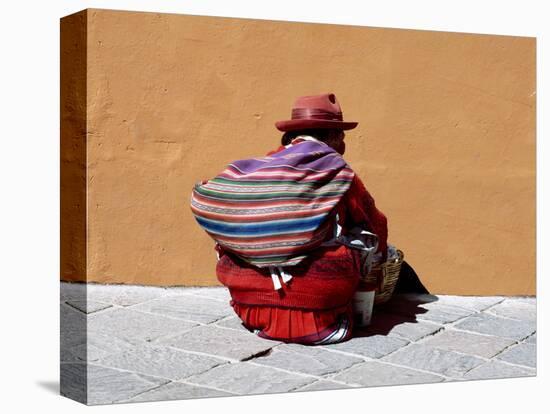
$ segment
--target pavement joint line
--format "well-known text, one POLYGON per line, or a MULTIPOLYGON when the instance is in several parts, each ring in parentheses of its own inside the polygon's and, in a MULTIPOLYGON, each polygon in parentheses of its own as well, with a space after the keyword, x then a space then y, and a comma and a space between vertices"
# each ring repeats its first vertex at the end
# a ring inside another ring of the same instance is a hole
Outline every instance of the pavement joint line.
MULTIPOLYGON (((216 387, 209 385, 205 385, 196 383, 186 380, 176 380, 172 382, 179 383, 189 385, 197 387, 206 388, 217 391, 224 392, 231 394, 236 396, 243 395, 243 394, 236 393, 228 390, 216 387)), ((188 377, 186 378, 191 378, 192 376, 188 377)))
POLYGON ((156 344, 160 346, 163 345, 158 342, 162 340, 167 340, 187 333, 191 331, 193 329, 198 327, 196 326, 191 326, 193 327, 185 328, 185 329, 170 333, 158 336, 149 340, 146 339, 142 341, 142 342, 150 344, 156 344))
POLYGON ((150 312, 138 309, 130 309, 134 312, 151 315, 154 316, 159 316, 174 320, 195 323, 199 325, 204 326, 208 324, 195 321, 188 319, 184 319, 160 313, 150 312))
MULTIPOLYGON (((312 374, 309 374, 301 372, 288 370, 282 368, 265 365, 263 364, 255 363, 251 360, 246 362, 256 366, 271 368, 275 370, 280 371, 285 373, 294 374, 305 377, 309 378, 313 378, 317 380, 317 381, 322 380, 328 380, 329 378, 325 376, 320 376, 312 374)), ((363 385, 356 383, 345 383, 347 382, 331 379, 329 380, 336 383, 343 385, 351 385, 355 387, 360 387, 363 385)), ((333 375, 337 375, 342 372, 343 372, 352 367, 349 367, 339 372, 334 372, 329 374, 333 375)), ((355 365, 365 361, 360 362, 353 364, 355 365)), ((304 385, 304 386, 311 385, 312 383, 304 385)))
MULTIPOLYGON (((466 356, 473 356, 479 359, 484 360, 484 363, 493 361, 496 357, 507 349, 516 346, 521 342, 516 341, 494 355, 488 358, 486 357, 474 354, 469 354, 461 351, 453 350, 449 350, 435 346, 428 345, 429 347, 448 352, 452 352, 458 354, 466 356)), ((499 360, 499 362, 505 362, 506 364, 518 367, 534 369, 532 367, 524 366, 526 365, 517 364, 499 360)), ((400 350, 400 349, 404 349, 407 345, 383 357, 384 358, 400 350)), ((478 365, 465 372, 466 373, 473 369, 477 368, 480 365, 478 365)), ((482 335, 487 336, 495 338, 502 338, 498 337, 489 335, 482 335)), ((393 365, 399 366, 400 365, 391 363, 393 365)), ((431 373, 431 371, 425 371, 431 373)), ((454 377, 448 377, 452 379, 454 377)), ((512 337, 508 339, 513 339, 512 337)), ((421 369, 413 368, 419 370, 421 369)), ((441 373, 437 375, 442 375, 441 373)))
MULTIPOLYGON (((481 313, 479 312, 474 312, 470 314, 460 317, 457 319, 451 322, 444 322, 438 323, 442 326, 446 326, 451 324, 455 324, 460 322, 476 314, 481 313)), ((431 320, 422 318, 422 314, 419 314, 419 318, 416 319, 424 322, 429 321, 431 320)))
POLYGON ((500 351, 496 353, 496 354, 491 357, 492 359, 497 357, 497 356, 501 354, 507 350, 516 346, 520 344, 520 341, 516 341, 511 344, 507 346, 500 351))
MULTIPOLYGON (((126 372, 131 373, 142 376, 147 376, 160 379, 165 380, 169 382, 178 381, 172 379, 153 374, 149 373, 145 373, 133 370, 126 369, 112 366, 103 364, 101 362, 93 361, 95 362, 86 364, 87 366, 91 365, 111 369, 122 372, 126 372)), ((213 367, 207 369, 203 371, 192 374, 186 376, 181 378, 181 380, 191 377, 195 375, 200 375, 205 373, 218 366, 225 365, 229 362, 224 362, 226 363, 221 363, 213 367)), ((167 385, 164 383, 160 385, 167 385)))
POLYGON ((261 364, 253 361, 254 360, 247 360, 249 361, 244 361, 248 364, 263 368, 267 368, 286 373, 291 374, 293 374, 308 378, 312 378, 317 380, 324 379, 324 378, 317 375, 304 373, 302 372, 297 371, 293 371, 281 368, 268 365, 261 364))
POLYGON ((526 341, 528 339, 533 336, 538 332, 536 331, 534 331, 534 332, 524 338, 520 340, 520 343, 522 343, 526 341))
MULTIPOLYGON (((399 368, 405 368, 405 369, 419 372, 437 376, 445 379, 456 380, 456 378, 444 375, 445 374, 437 373, 435 372, 407 366, 391 362, 381 359, 373 359, 370 361, 364 361, 367 362, 377 362, 392 366, 399 368)), ((335 375, 342 373, 343 373, 351 369, 353 367, 348 367, 350 368, 345 369, 335 375)))
POLYGON ((123 372, 135 374, 141 376, 150 377, 163 380, 166 381, 163 385, 171 381, 171 379, 157 375, 148 373, 142 373, 137 371, 120 368, 102 364, 95 361, 92 363, 84 364, 88 367, 89 366, 93 366, 105 368, 121 372, 123 372))
MULTIPOLYGON (((373 358, 367 357, 362 355, 349 353, 337 350, 332 350, 326 349, 332 352, 341 353, 345 355, 357 357, 361 358, 365 361, 362 362, 378 362, 394 366, 400 368, 404 368, 410 370, 417 371, 434 375, 447 379, 456 380, 454 377, 445 376, 444 374, 437 373, 416 368, 409 367, 384 360, 387 357, 413 344, 413 342, 409 342, 403 346, 389 353, 378 358, 373 358)), ((334 375, 336 375, 345 372, 353 367, 349 367, 334 375)))
MULTIPOLYGON (((223 299, 211 296, 208 294, 202 294, 199 292, 180 291, 182 292, 177 292, 169 293, 166 295, 159 297, 162 298, 172 298, 176 297, 181 298, 187 296, 191 296, 209 299, 209 300, 213 300, 219 302, 229 303, 229 299, 223 299)), ((188 287, 191 289, 207 289, 207 287, 188 287)), ((158 299, 158 298, 154 298, 151 300, 158 299)), ((215 287, 210 287, 213 288, 215 287)))
MULTIPOLYGON (((455 325, 461 322, 466 319, 475 315, 481 314, 495 306, 505 301, 507 299, 503 297, 500 301, 486 307, 482 309, 473 309, 465 307, 461 307, 456 305, 442 305, 442 306, 460 309, 465 310, 472 311, 472 313, 468 315, 463 316, 453 321, 445 323, 440 323, 426 319, 422 319, 422 314, 418 314, 419 318, 416 318, 417 315, 414 315, 416 320, 420 320, 424 322, 429 322, 440 325, 446 327, 455 325)), ((436 301, 428 303, 436 303, 436 301)))
POLYGON ((232 319, 232 318, 236 316, 234 315, 227 315, 225 316, 220 319, 216 321, 216 323, 218 322, 222 322, 226 320, 232 319))
MULTIPOLYGON (((233 358, 217 355, 210 354, 198 351, 188 350, 180 348, 170 345, 161 345, 164 347, 177 351, 179 351, 200 356, 211 357, 211 358, 220 359, 226 362, 227 363, 236 363, 241 362, 240 360, 233 358)), ((220 364, 218 365, 222 365, 224 364, 220 364)))
POLYGON ((350 356, 362 359, 366 362, 376 360, 375 358, 371 358, 360 354, 356 354, 344 351, 338 350, 339 349, 321 348, 329 352, 340 354, 347 356, 350 356))
MULTIPOLYGON (((108 307, 101 309, 88 313, 83 311, 70 303, 74 299, 69 299, 67 300, 61 301, 61 303, 71 307, 72 308, 86 315, 89 315, 97 313, 107 309, 110 307, 112 307, 116 305, 106 302, 99 301, 93 300, 93 302, 99 303, 103 305, 109 305, 108 307)), ((75 301, 80 302, 84 301, 87 305, 88 300, 76 299, 75 300, 75 301)))
MULTIPOLYGON (((226 317, 227 316, 223 316, 219 318, 207 323, 206 325, 216 325, 216 327, 224 328, 223 326, 218 326, 217 323, 225 319, 226 317)), ((226 328, 228 327, 224 327, 226 328)))
MULTIPOLYGON (((464 352, 453 350, 449 350, 435 346, 431 345, 426 345, 429 347, 448 352, 452 352, 463 355, 468 356, 473 356, 482 359, 486 362, 490 361, 494 356, 487 358, 479 355, 473 354, 469 354, 464 352)), ((428 335, 421 338, 417 341, 412 343, 415 344, 421 345, 429 339, 437 334, 442 332, 448 328, 444 326, 439 330, 432 335, 428 335)), ((450 327, 449 331, 455 331, 464 332, 470 334, 476 334, 478 333, 473 333, 469 331, 465 331, 458 329, 450 327)), ((412 344, 407 344, 402 347, 384 356, 383 358, 392 354, 411 345, 412 344)), ((493 338, 503 338, 492 335, 482 334, 478 335, 493 338)), ((512 338, 506 338, 509 339, 514 339, 512 338)))
MULTIPOLYGON (((359 358, 360 356, 356 354, 349 354, 361 360, 356 362, 355 362, 350 366, 343 369, 329 372, 320 376, 313 374, 306 374, 311 375, 315 377, 319 377, 319 379, 328 379, 332 376, 335 376, 346 370, 351 368, 356 365, 366 362, 363 358, 359 358)), ((342 384, 349 385, 349 384, 338 380, 334 380, 334 381, 342 384)), ((281 368, 282 371, 293 372, 291 373, 296 373, 299 371, 291 371, 281 368)), ((271 351, 281 345, 278 345, 268 350, 271 351)), ((283 350, 278 352, 291 353, 283 350)), ((253 362, 253 360, 246 360, 246 362, 253 362)), ((259 365, 266 366, 268 365, 261 364, 259 365)), ((258 365, 259 363, 254 364, 258 365)), ((277 367, 272 367, 275 368, 277 367)))
MULTIPOLYGON (((320 381, 327 380, 326 378, 322 378, 311 383, 297 386, 287 391, 288 392, 296 392, 300 390, 301 389, 316 383, 320 381)), ((340 385, 343 385, 352 387, 356 388, 357 387, 361 387, 361 385, 359 384, 355 385, 355 383, 346 383, 341 381, 331 380, 330 381, 340 385)))
MULTIPOLYGON (((241 395, 229 391, 214 387, 210 386, 201 385, 194 383, 188 382, 184 380, 172 380, 169 382, 139 393, 129 398, 115 401, 119 403, 127 402, 132 403, 132 400, 138 396, 143 394, 168 385, 171 384, 178 383, 197 387, 202 388, 206 388, 212 390, 228 393, 235 396, 241 395)), ((211 398, 213 397, 208 397, 211 398)), ((177 399, 180 400, 182 399, 177 399)))
MULTIPOLYGON (((159 316, 174 320, 194 323, 199 326, 204 326, 215 325, 220 328, 225 329, 230 329, 235 330, 234 328, 230 328, 216 325, 216 323, 220 321, 227 316, 223 316, 220 318, 207 323, 198 321, 191 319, 185 319, 168 315, 161 313, 151 312, 143 310, 137 309, 131 309, 132 311, 150 315, 155 316, 159 316)), ((189 330, 197 327, 197 326, 189 328, 189 330)), ((135 306, 140 304, 130 305, 135 306)), ((128 308, 127 306, 123 308, 128 308)))
POLYGON ((506 300, 506 297, 503 297, 502 299, 495 303, 477 311, 477 313, 481 313, 491 309, 492 308, 502 303, 506 300))
MULTIPOLYGON (((514 363, 503 360, 498 359, 498 362, 501 363, 515 367, 517 367, 533 371, 536 373, 537 369, 535 366, 535 368, 528 366, 514 363)), ((496 359, 493 361, 497 361, 496 359)))
POLYGON ((346 368, 342 369, 338 371, 332 372, 325 374, 322 375, 322 378, 328 380, 340 383, 346 383, 342 381, 331 379, 343 372, 349 370, 358 365, 368 362, 364 360, 360 360, 362 361, 355 362, 350 366, 346 368))
POLYGON ((139 392, 136 394, 128 398, 118 399, 120 400, 115 400, 115 402, 120 403, 127 402, 131 402, 132 399, 137 397, 150 391, 152 391, 162 387, 170 384, 174 382, 173 381, 169 381, 168 383, 163 384, 159 384, 159 385, 143 391, 139 392))
POLYGON ((533 335, 537 332, 536 330, 532 332, 526 336, 520 339, 517 339, 513 337, 501 336, 494 335, 482 333, 476 331, 472 331, 462 328, 458 328, 452 325, 448 325, 447 329, 454 331, 464 332, 469 334, 473 334, 487 337, 496 338, 508 339, 521 342, 522 341, 533 335))
POLYGON ((189 385, 201 387, 223 392, 226 392, 233 395, 243 395, 238 393, 237 393, 227 390, 220 388, 214 387, 210 385, 206 385, 194 383, 186 380, 176 380, 175 382, 184 384, 189 385))
MULTIPOLYGON (((432 337, 445 330, 445 326, 443 325, 437 325, 440 327, 436 331, 429 333, 425 335, 414 340, 410 340, 404 337, 400 337, 409 341, 409 343, 416 343, 416 344, 420 343, 424 340, 429 339, 427 338, 432 337)), ((407 344, 403 346, 407 346, 409 344, 407 344)))
MULTIPOLYGON (((217 320, 203 326, 214 326, 217 328, 224 330, 236 331, 237 329, 229 327, 223 326, 216 324, 221 320, 217 320)), ((242 333, 247 333, 251 335, 253 335, 257 337, 257 335, 256 335, 251 332, 247 330, 246 330, 242 333)), ((281 341, 276 341, 279 342, 281 341)), ((240 329, 239 330, 240 332, 240 329)))
POLYGON ((448 376, 444 374, 439 373, 414 367, 415 368, 408 366, 399 364, 381 359, 381 360, 377 361, 379 362, 399 368, 404 368, 410 370, 437 376, 442 378, 445 379, 453 380, 457 380, 456 377, 448 376))
POLYGON ((483 312, 483 313, 487 314, 491 316, 505 319, 522 322, 523 321, 525 321, 525 319, 514 318, 507 316, 502 315, 495 313, 494 312, 492 309, 489 309, 483 312))
POLYGON ((115 304, 111 304, 111 306, 97 311, 92 313, 93 314, 89 314, 88 313, 89 317, 94 317, 97 315, 105 313, 109 313, 115 311, 119 309, 126 309, 127 307, 115 304))
MULTIPOLYGON (((340 385, 345 385, 353 388, 364 387, 361 385, 356 385, 349 383, 343 383, 336 381, 331 380, 327 378, 324 378, 324 379, 313 382, 313 383, 302 385, 289 391, 290 392, 300 392, 305 388, 317 383, 317 382, 322 381, 328 381, 333 382, 340 385)), ((340 389, 334 389, 335 391, 340 389)))
POLYGON ((229 301, 228 299, 224 299, 216 298, 206 295, 196 294, 198 293, 188 292, 190 293, 186 293, 186 295, 192 296, 209 299, 209 300, 213 300, 218 302, 227 303, 229 306, 229 301))

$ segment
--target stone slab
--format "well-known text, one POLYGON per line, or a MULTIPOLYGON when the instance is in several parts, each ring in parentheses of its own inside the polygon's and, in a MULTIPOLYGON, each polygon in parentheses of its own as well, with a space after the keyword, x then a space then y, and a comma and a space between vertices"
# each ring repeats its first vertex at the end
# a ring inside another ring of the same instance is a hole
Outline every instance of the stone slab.
POLYGON ((410 343, 404 339, 390 336, 378 335, 371 335, 373 336, 355 337, 345 342, 320 346, 321 347, 331 350, 335 350, 351 354, 372 358, 380 358, 410 343))
POLYGON ((158 341, 159 344, 166 345, 185 350, 199 352, 235 360, 243 360, 266 351, 279 344, 280 342, 263 339, 247 331, 240 331, 208 325, 196 327, 184 334, 158 341))
POLYGON ((131 372, 127 372, 93 365, 88 365, 88 405, 109 404, 130 398, 150 389, 157 387, 168 382, 167 380, 152 377, 131 372))
POLYGON ((72 300, 82 300, 86 299, 87 284, 83 283, 76 283, 60 282, 60 298, 61 302, 72 300))
POLYGON ((241 319, 236 316, 231 316, 218 321, 214 324, 217 326, 234 329, 242 331, 249 332, 251 332, 243 326, 241 319))
POLYGON ((89 314, 112 307, 113 305, 94 301, 84 300, 68 300, 66 303, 70 306, 84 313, 89 314))
POLYGON ((507 364, 503 362, 492 360, 481 365, 473 369, 464 375, 463 379, 472 380, 507 378, 531 376, 536 376, 536 370, 529 368, 525 368, 507 364))
POLYGON ((340 381, 357 386, 382 386, 407 384, 428 383, 442 382, 444 378, 440 376, 407 368, 399 367, 376 361, 369 361, 354 366, 331 378, 335 380, 340 381))
MULTIPOLYGON (((228 304, 231 299, 229 291, 226 287, 193 287, 191 288, 183 288, 182 292, 186 294, 190 294, 208 298, 222 301, 228 304)), ((175 290, 174 293, 178 293, 175 290)))
POLYGON ((483 359, 473 356, 417 344, 411 344, 411 345, 396 352, 386 357, 382 358, 383 361, 412 368, 435 373, 454 378, 460 377, 473 368, 485 362, 483 359))
POLYGON ((90 331, 88 333, 86 343, 70 348, 70 351, 76 355, 80 360, 93 362, 108 355, 126 351, 133 349, 134 345, 127 341, 117 338, 110 334, 104 334, 100 332, 90 331))
POLYGON ((341 370, 345 369, 355 364, 363 361, 363 359, 338 353, 332 352, 316 347, 293 344, 283 344, 275 348, 267 355, 255 358, 253 362, 258 364, 270 366, 282 369, 289 371, 312 375, 321 376, 341 370))
POLYGON ((87 284, 87 300, 95 301, 122 306, 130 306, 170 294, 167 288, 149 286, 127 285, 106 285, 89 283, 91 284, 87 284))
POLYGON ((65 348, 61 348, 60 351, 60 362, 63 363, 67 363, 71 362, 76 363, 82 363, 84 360, 80 358, 76 357, 78 356, 70 350, 65 348))
POLYGON ((186 379, 186 382, 198 385, 203 385, 212 387, 236 394, 243 395, 266 393, 288 392, 314 382, 316 378, 289 373, 264 366, 257 365, 246 362, 221 365, 206 372, 186 379))
POLYGON ((96 364, 106 366, 172 380, 177 380, 206 371, 227 361, 209 356, 194 354, 171 348, 159 346, 153 346, 143 345, 127 351, 102 358, 96 364))
POLYGON ((532 368, 536 368, 537 359, 536 356, 536 345, 528 343, 520 343, 506 350, 496 357, 498 359, 507 362, 520 365, 526 366, 532 368))
POLYGON ((313 383, 297 389, 294 391, 324 391, 329 390, 346 389, 355 388, 350 385, 348 385, 328 380, 318 380, 313 383))
POLYGON ((72 332, 77 331, 86 332, 87 320, 86 314, 64 303, 60 303, 60 324, 61 332, 72 332))
POLYGON ((136 310, 145 312, 158 314, 175 318, 201 323, 210 323, 230 315, 234 313, 231 307, 227 304, 221 301, 192 295, 179 295, 177 296, 168 296, 152 300, 132 307, 132 310, 136 310))
POLYGON ((100 333, 107 334, 134 344, 138 344, 144 341, 150 341, 160 337, 172 335, 186 331, 197 325, 196 323, 166 317, 159 315, 154 315, 123 308, 113 310, 109 310, 95 314, 89 316, 88 327, 89 331, 95 331, 100 333))
POLYGON ((481 313, 470 317, 454 325, 454 328, 484 334, 503 337, 518 340, 522 339, 532 334, 536 329, 536 323, 533 321, 522 321, 490 315, 486 313, 481 313))
POLYGON ((475 313, 475 311, 459 307, 440 304, 428 304, 424 305, 420 306, 427 311, 417 314, 417 319, 429 321, 437 323, 444 324, 450 323, 471 315, 475 313))
POLYGON ((495 315, 514 319, 530 321, 536 321, 536 303, 531 303, 519 300, 512 299, 508 299, 503 302, 489 309, 487 312, 495 315))
POLYGON ((60 387, 62 395, 64 395, 90 405, 107 404, 130 398, 150 389, 155 388, 168 381, 142 375, 91 365, 86 365, 83 363, 63 363, 60 368, 60 387))
POLYGON ((65 352, 76 346, 82 345, 86 343, 87 329, 87 318, 85 314, 64 303, 60 303, 60 346, 63 360, 69 359, 70 353, 65 352))
POLYGON ((516 296, 512 299, 536 305, 537 300, 536 296, 516 296))
POLYGON ((210 388, 198 386, 177 382, 171 382, 157 388, 147 391, 125 401, 123 402, 143 402, 156 401, 179 400, 201 398, 210 398, 228 396, 234 395, 234 394, 210 388))
POLYGON ((450 351, 454 351, 486 358, 491 358, 515 342, 513 339, 480 335, 461 331, 449 330, 447 329, 429 338, 422 342, 422 345, 434 347, 450 351))
POLYGON ((87 404, 88 393, 87 365, 81 362, 79 363, 60 363, 60 394, 67 397, 82 403, 87 404))

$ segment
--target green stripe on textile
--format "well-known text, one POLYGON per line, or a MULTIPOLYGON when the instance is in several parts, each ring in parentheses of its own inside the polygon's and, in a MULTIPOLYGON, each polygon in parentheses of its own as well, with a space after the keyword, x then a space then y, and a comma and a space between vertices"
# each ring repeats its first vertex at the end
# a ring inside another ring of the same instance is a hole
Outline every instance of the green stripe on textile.
POLYGON ((231 194, 203 188, 197 188, 196 190, 199 194, 216 197, 222 199, 226 199, 230 200, 234 199, 241 200, 248 200, 267 199, 285 197, 289 197, 301 199, 305 198, 312 199, 324 197, 338 196, 344 193, 346 191, 337 191, 325 192, 318 194, 297 193, 279 192, 267 192, 259 194, 257 193, 248 193, 244 194, 232 193, 231 194))

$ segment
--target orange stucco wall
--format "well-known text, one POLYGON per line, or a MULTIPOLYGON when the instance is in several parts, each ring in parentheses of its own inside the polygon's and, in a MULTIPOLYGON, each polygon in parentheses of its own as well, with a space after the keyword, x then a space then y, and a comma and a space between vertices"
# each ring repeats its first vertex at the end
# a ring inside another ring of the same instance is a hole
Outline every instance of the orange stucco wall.
MULTIPOLYGON (((191 187, 197 180, 214 176, 231 160, 263 154, 277 145, 281 137, 273 122, 289 118, 292 101, 300 95, 334 92, 340 101, 346 119, 359 121, 359 126, 347 134, 347 158, 389 219, 390 242, 404 250, 407 260, 431 293, 464 294, 535 294, 535 38, 528 38, 268 21, 89 9, 81 12, 86 50, 86 111, 81 116, 86 132, 70 139, 85 144, 86 185, 73 177, 72 186, 62 191, 87 195, 86 231, 78 233, 86 237, 87 247, 84 270, 69 266, 71 254, 62 255, 62 279, 162 285, 216 285, 214 243, 194 222, 188 205, 191 187)), ((77 134, 72 123, 62 115, 64 134, 77 134)), ((66 231, 73 230, 72 217, 62 217, 66 231)), ((61 20, 61 27, 74 24, 74 16, 61 20)), ((65 84, 62 94, 75 93, 65 84)))

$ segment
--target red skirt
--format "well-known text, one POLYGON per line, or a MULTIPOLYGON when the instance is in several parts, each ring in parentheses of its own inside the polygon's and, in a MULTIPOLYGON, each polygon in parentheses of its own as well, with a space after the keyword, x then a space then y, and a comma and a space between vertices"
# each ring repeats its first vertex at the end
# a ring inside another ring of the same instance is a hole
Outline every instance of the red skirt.
POLYGON ((220 282, 227 286, 232 297, 231 304, 245 326, 262 337, 276 340, 306 344, 318 344, 338 342, 350 339, 353 330, 352 301, 360 276, 359 257, 357 251, 342 245, 319 249, 299 265, 284 268, 293 278, 279 290, 275 290, 268 270, 251 266, 229 254, 222 254, 217 265, 217 275, 220 282))

